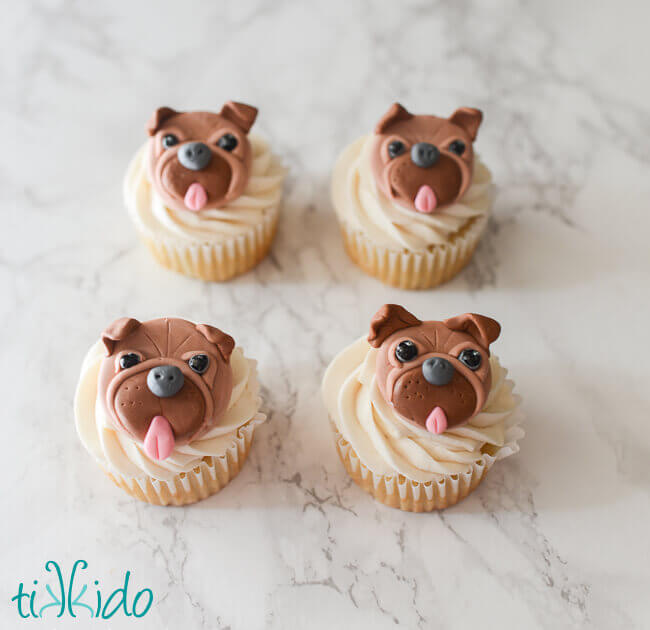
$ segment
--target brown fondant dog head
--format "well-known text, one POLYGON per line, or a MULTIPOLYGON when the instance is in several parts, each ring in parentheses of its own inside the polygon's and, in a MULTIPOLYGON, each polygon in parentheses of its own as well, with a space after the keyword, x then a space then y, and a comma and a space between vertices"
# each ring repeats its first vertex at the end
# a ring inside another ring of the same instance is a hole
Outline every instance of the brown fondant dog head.
POLYGON ((256 118, 257 109, 241 103, 227 102, 219 113, 201 112, 179 112, 167 107, 156 109, 145 128, 151 137, 149 146, 148 167, 149 176, 156 191, 168 206, 175 209, 196 211, 219 207, 239 197, 243 192, 248 181, 252 160, 252 150, 247 135, 256 118))
POLYGON ((402 416, 434 433, 441 433, 449 428, 466 422, 479 412, 485 403, 491 386, 491 374, 489 362, 489 345, 499 337, 500 325, 494 320, 478 314, 465 314, 442 321, 421 321, 400 306, 388 304, 381 307, 372 320, 368 340, 371 346, 379 349, 376 366, 377 384, 384 398, 402 416))
POLYGON ((115 320, 101 335, 107 353, 102 362, 99 375, 98 394, 115 426, 144 444, 145 451, 151 458, 162 459, 168 457, 176 444, 183 444, 197 438, 217 422, 227 407, 232 391, 232 371, 229 363, 235 340, 218 329, 205 325, 196 325, 183 319, 163 318, 141 323, 131 317, 115 320))
POLYGON ((482 111, 470 108, 459 108, 448 119, 429 115, 414 115, 395 102, 376 126, 371 155, 371 166, 377 186, 388 198, 405 207, 424 213, 430 213, 441 207, 455 202, 463 195, 471 183, 474 157, 473 143, 482 120, 482 111))

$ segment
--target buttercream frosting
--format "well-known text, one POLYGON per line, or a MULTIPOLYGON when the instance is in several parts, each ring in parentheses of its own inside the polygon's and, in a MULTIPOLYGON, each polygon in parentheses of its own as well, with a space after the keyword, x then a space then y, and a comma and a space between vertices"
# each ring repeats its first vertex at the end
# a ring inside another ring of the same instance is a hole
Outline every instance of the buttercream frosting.
POLYGON ((116 429, 98 395, 98 376, 101 363, 105 355, 105 349, 101 342, 97 342, 90 349, 83 362, 75 399, 76 428, 82 442, 86 448, 107 472, 116 473, 127 479, 148 477, 169 482, 180 473, 188 472, 200 464, 205 456, 223 457, 243 431, 249 431, 266 419, 265 415, 259 412, 261 402, 256 372, 256 362, 245 357, 242 349, 236 346, 230 358, 233 377, 232 394, 226 410, 219 423, 198 439, 182 445, 176 445, 170 456, 163 460, 154 460, 146 455, 143 444, 135 440, 123 431, 116 429))
POLYGON ((447 475, 463 473, 469 470, 474 462, 483 459, 492 461, 512 455, 519 450, 517 442, 525 434, 519 424, 522 418, 519 408, 520 398, 513 393, 513 382, 506 378, 507 372, 493 354, 490 358, 492 385, 482 410, 466 424, 454 427, 441 434, 434 434, 400 416, 384 398, 377 385, 375 365, 378 349, 372 348, 364 336, 342 351, 327 368, 323 383, 323 396, 331 419, 342 437, 349 442, 363 464, 376 474, 388 476, 401 475, 418 483, 438 480, 447 475))
POLYGON ((133 220, 141 232, 157 239, 178 240, 210 244, 219 243, 247 233, 264 221, 265 217, 278 210, 282 192, 282 185, 286 172, 278 157, 272 153, 267 142, 256 135, 249 135, 253 156, 249 180, 243 194, 220 208, 203 210, 199 212, 169 208, 156 193, 149 180, 146 166, 147 144, 141 147, 129 165, 125 179, 124 190, 126 205, 133 220))
POLYGON ((356 230, 361 231, 377 245, 395 249, 407 249, 413 251, 422 251, 434 245, 444 245, 472 221, 488 215, 492 204, 493 189, 491 173, 483 163, 475 156, 472 183, 459 201, 442 207, 430 214, 416 212, 389 199, 378 189, 371 167, 372 136, 363 136, 346 148, 338 159, 333 172, 332 183, 332 193, 333 203, 339 220, 356 230))

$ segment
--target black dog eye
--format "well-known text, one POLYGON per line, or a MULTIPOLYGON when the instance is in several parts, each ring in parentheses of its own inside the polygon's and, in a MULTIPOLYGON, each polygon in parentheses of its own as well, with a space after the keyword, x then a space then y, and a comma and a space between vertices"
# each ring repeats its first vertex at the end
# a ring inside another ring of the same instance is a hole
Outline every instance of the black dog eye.
POLYGON ((393 140, 395 141, 390 142, 388 146, 388 153, 391 159, 396 157, 402 154, 405 150, 405 144, 398 140, 393 140))
POLYGON ((465 143, 460 140, 455 140, 450 143, 448 150, 460 156, 463 154, 466 148, 465 143))
POLYGON ((209 364, 209 357, 204 354, 198 354, 191 357, 188 362, 189 367, 195 372, 199 374, 203 374, 208 368, 209 364))
POLYGON ((236 148, 238 144, 238 139, 232 134, 228 133, 219 138, 217 145, 224 150, 228 151, 232 151, 236 148))
POLYGON ((398 344, 395 350, 395 356, 397 360, 403 363, 410 361, 417 357, 418 351, 415 343, 410 340, 405 340, 398 344))
POLYGON ((179 141, 177 137, 173 134, 166 134, 162 139, 162 144, 165 149, 171 148, 173 146, 179 143, 179 141))
POLYGON ((138 364, 141 360, 140 356, 134 353, 128 353, 121 356, 119 363, 121 369, 127 369, 134 366, 138 364))
POLYGON ((474 371, 478 369, 481 365, 482 361, 482 357, 480 353, 476 350, 472 349, 464 349, 460 354, 458 358, 460 361, 470 369, 474 371))

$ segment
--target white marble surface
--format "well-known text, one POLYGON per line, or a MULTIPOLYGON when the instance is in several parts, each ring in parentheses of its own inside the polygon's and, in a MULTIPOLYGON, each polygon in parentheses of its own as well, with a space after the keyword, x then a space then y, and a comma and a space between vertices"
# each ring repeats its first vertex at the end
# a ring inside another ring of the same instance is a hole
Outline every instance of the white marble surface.
MULTIPOLYGON (((647 43, 648 3, 528 2, 212 2, 100 3, 45 1, 16 2, 2 10, 2 136, 9 139, 0 156, 2 215, 0 266, 0 389, 2 400, 0 626, 24 627, 10 601, 20 581, 48 581, 42 565, 55 558, 67 569, 79 557, 91 563, 88 574, 115 588, 128 568, 135 585, 152 587, 157 601, 145 618, 85 622, 82 627, 201 628, 573 628, 626 629, 650 627, 650 463, 648 362, 650 131, 647 43), (440 514, 412 515, 380 506, 348 480, 335 453, 318 388, 324 367, 338 350, 364 331, 375 308, 392 300, 430 318, 472 310, 497 316, 505 330, 495 349, 515 379, 527 416, 527 436, 518 455, 496 466, 479 490, 457 507, 440 514), (259 431, 248 466, 223 492, 189 509, 154 508, 130 499, 106 480, 75 437, 71 403, 81 359, 104 325, 124 313, 142 318, 174 314, 219 325, 232 333, 258 361, 270 421, 259 431), (471 266, 450 284, 432 292, 412 293, 385 288, 355 269, 343 254, 328 197, 328 172, 339 149, 370 126, 394 99, 417 111, 451 112, 456 105, 477 105, 487 114, 477 146, 494 173, 500 191, 490 229, 471 266), (257 270, 227 285, 207 285, 159 269, 139 244, 123 209, 120 186, 127 160, 143 138, 143 123, 157 105, 216 108, 229 97, 261 106, 257 129, 268 136, 291 170, 281 227, 272 254, 257 270)), ((47 618, 30 627, 81 627, 68 619, 47 618)))

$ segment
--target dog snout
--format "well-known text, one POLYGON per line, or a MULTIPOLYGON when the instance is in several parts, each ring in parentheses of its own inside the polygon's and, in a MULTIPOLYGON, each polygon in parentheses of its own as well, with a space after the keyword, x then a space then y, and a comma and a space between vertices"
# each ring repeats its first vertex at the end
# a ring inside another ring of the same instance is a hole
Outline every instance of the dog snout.
POLYGON ((421 168, 428 168, 434 166, 439 161, 440 153, 437 147, 432 144, 425 142, 420 142, 413 145, 411 149, 411 161, 417 166, 421 168))
POLYGON ((178 367, 170 365, 161 365, 151 369, 148 373, 147 378, 147 385, 150 391, 156 396, 160 398, 166 398, 171 397, 178 393, 184 384, 184 375, 178 367))
POLYGON ((181 164, 189 170, 198 171, 205 169, 210 163, 212 156, 211 149, 205 144, 201 142, 189 142, 180 147, 178 154, 178 158, 181 164))
POLYGON ((422 367, 422 372, 425 379, 429 384, 437 386, 443 386, 448 384, 454 376, 454 366, 447 360, 440 357, 432 357, 423 362, 422 367))

